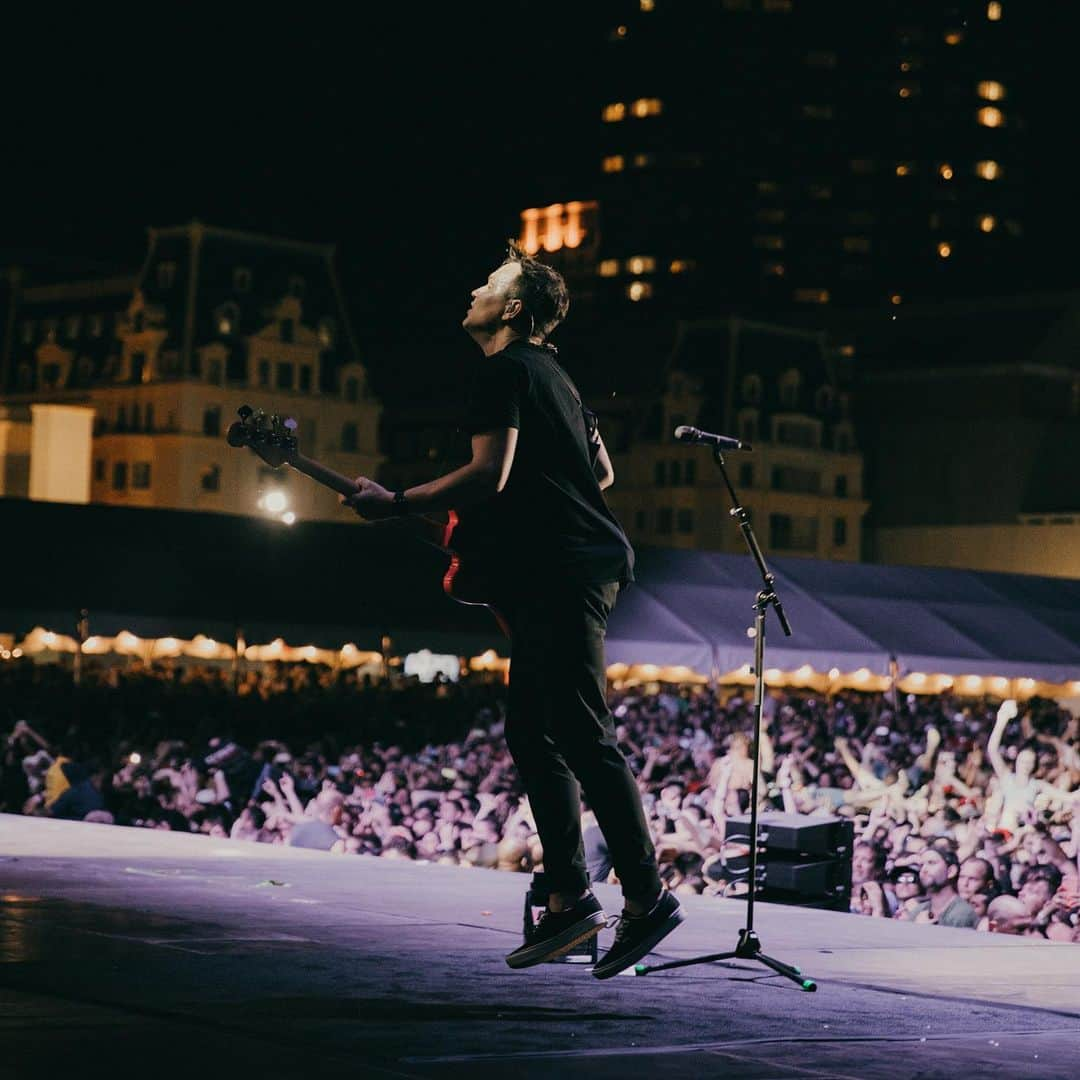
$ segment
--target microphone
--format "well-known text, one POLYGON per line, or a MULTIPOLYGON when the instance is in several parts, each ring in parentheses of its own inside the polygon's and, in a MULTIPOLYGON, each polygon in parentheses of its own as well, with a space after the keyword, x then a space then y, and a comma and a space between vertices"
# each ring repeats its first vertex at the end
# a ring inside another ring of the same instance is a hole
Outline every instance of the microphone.
POLYGON ((674 437, 678 441, 711 446, 720 450, 735 450, 752 451, 752 444, 727 436, 708 432, 686 425, 675 428, 674 437))

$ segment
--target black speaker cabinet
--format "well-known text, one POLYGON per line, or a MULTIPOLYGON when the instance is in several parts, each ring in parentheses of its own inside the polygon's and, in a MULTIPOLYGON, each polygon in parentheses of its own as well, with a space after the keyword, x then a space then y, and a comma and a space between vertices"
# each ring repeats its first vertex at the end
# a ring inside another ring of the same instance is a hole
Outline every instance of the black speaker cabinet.
MULTIPOLYGON (((847 818, 810 816, 777 812, 766 812, 758 815, 758 872, 757 895, 764 901, 847 910, 850 905, 851 881, 851 861, 854 833, 853 821, 847 818)), ((729 841, 750 840, 750 815, 740 815, 726 819, 725 837, 729 841)))

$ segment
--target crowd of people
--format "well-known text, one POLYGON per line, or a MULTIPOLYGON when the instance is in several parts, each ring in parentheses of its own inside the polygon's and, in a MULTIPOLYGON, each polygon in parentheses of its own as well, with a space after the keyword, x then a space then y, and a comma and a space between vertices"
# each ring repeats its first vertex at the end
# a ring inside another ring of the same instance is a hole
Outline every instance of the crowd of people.
MULTIPOLYGON (((351 854, 523 871, 542 868, 543 850, 503 737, 506 690, 497 677, 477 676, 425 684, 397 676, 377 681, 306 664, 272 664, 248 672, 237 686, 230 672, 172 662, 137 668, 91 667, 74 688, 69 670, 24 661, 0 665, 0 811, 208 834, 238 841, 286 844, 351 854)), ((792 691, 768 694, 761 750, 760 809, 852 819, 851 910, 864 915, 1080 942, 1080 730, 1077 717, 1053 701, 1036 698, 1020 703, 958 696, 792 691)), ((664 881, 676 894, 746 895, 746 849, 729 830, 729 820, 748 812, 752 781, 753 697, 745 687, 653 686, 609 693, 621 746, 639 779, 664 881)), ((614 880, 602 835, 585 803, 583 830, 592 880, 614 880)))

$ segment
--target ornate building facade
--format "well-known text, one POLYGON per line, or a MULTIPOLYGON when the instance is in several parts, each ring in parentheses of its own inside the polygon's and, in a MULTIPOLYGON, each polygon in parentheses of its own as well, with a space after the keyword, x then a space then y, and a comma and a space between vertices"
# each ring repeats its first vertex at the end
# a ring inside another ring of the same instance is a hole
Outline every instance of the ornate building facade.
POLYGON ((348 475, 374 475, 379 471, 378 430, 381 407, 370 393, 333 267, 333 247, 220 229, 196 222, 175 228, 150 229, 147 255, 139 273, 130 277, 11 288, 0 388, 0 496, 256 515, 270 513, 291 520, 342 520, 336 495, 286 469, 271 470, 249 451, 229 448, 224 433, 243 403, 297 418, 301 451, 348 475))

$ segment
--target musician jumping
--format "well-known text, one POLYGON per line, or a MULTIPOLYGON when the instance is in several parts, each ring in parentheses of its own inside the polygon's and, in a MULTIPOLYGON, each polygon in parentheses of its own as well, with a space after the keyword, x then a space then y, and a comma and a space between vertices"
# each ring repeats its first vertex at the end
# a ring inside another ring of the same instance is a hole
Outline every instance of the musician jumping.
POLYGON ((468 507, 472 525, 479 514, 502 556, 495 604, 511 634, 511 664, 506 738, 526 790, 542 845, 544 870, 551 889, 549 903, 528 943, 507 956, 509 966, 522 969, 561 956, 598 933, 606 921, 600 903, 590 891, 580 827, 582 790, 603 831, 625 902, 613 945, 592 970, 596 978, 609 978, 637 963, 684 919, 677 899, 662 887, 638 787, 618 742, 606 697, 604 643, 607 621, 620 589, 633 581, 633 549, 601 493, 613 480, 612 466, 592 413, 585 409, 575 386, 558 363, 548 337, 568 312, 569 296, 562 276, 512 243, 508 257, 473 294, 462 325, 483 351, 464 428, 471 437, 472 461, 442 478, 395 493, 362 476, 356 479, 358 493, 342 500, 365 519, 468 507))

